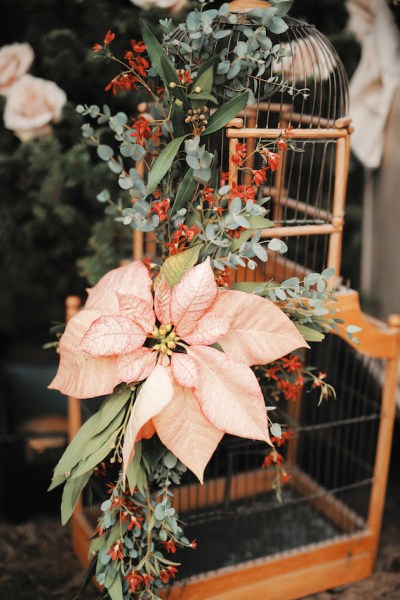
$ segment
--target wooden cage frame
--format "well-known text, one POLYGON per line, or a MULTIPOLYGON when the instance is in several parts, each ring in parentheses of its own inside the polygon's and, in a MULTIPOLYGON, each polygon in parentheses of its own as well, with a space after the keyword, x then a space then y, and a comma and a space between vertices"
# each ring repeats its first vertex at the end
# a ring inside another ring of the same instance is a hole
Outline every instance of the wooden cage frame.
MULTIPOLYGON (((333 520, 343 534, 327 541, 300 547, 293 550, 199 575, 176 583, 163 595, 170 600, 291 600, 334 587, 345 585, 368 577, 372 572, 378 546, 385 497, 395 410, 398 359, 400 348, 400 315, 390 315, 387 326, 361 313, 357 291, 341 289, 337 293, 337 309, 346 322, 361 327, 360 344, 356 345, 341 332, 328 335, 338 335, 361 354, 384 361, 385 367, 381 401, 381 413, 367 520, 357 533, 348 533, 355 530, 350 525, 360 525, 358 516, 331 494, 318 495, 318 484, 298 469, 293 468, 293 487, 301 495, 314 495, 313 505, 320 513, 333 520)), ((231 121, 226 128, 230 154, 234 154, 236 144, 245 139, 251 152, 256 139, 276 139, 289 122, 300 125, 290 132, 295 140, 320 139, 335 139, 336 143, 333 201, 332 211, 325 214, 323 224, 296 226, 278 226, 264 231, 265 237, 278 237, 329 235, 327 267, 334 267, 336 275, 333 283, 339 288, 339 281, 346 190, 350 151, 351 122, 348 117, 339 118, 335 122, 294 114, 278 105, 269 104, 264 106, 259 105, 257 110, 280 111, 280 129, 257 129, 256 124, 256 112, 247 106, 246 113, 231 121)), ((90 541, 94 529, 80 500, 71 519, 72 544, 81 563, 87 566, 90 541)), ((232 499, 239 499, 255 493, 270 490, 272 486, 271 473, 260 470, 255 478, 253 473, 251 488, 244 472, 235 476, 230 483, 232 499)), ((208 483, 201 487, 198 483, 180 487, 179 502, 175 499, 175 508, 179 511, 185 510, 195 493, 198 506, 206 502, 208 483)), ((154 258, 156 252, 155 238, 151 235, 134 232, 132 254, 136 261, 147 255, 154 258)), ((81 400, 69 397, 69 439, 73 438, 81 426, 81 400)), ((271 196, 275 215, 279 213, 284 180, 281 167, 277 170, 271 196)), ((267 5, 260 0, 237 0, 231 3, 231 10, 244 12, 252 8, 267 5)), ((223 478, 212 483, 215 504, 223 498, 226 482, 223 478)), ((67 321, 79 311, 80 299, 71 296, 67 301, 67 321)), ((238 168, 230 160, 229 183, 238 181, 238 168)), ((237 281, 247 281, 246 269, 239 269, 236 277, 237 281)), ((310 213, 311 208, 296 201, 296 208, 310 213)), ((284 268, 280 277, 279 262, 275 277, 279 282, 284 279, 284 268)), ((308 271, 301 265, 296 265, 296 274, 308 271)), ((144 163, 139 163, 137 168, 144 177, 144 163)), ((256 270, 251 279, 262 280, 256 270)), ((249 177, 245 175, 242 183, 250 185, 249 177)), ((288 460, 294 466, 293 456, 289 453, 288 460)), ((147 107, 144 103, 139 110, 144 113, 147 107)), ((291 199, 286 196, 285 201, 290 206, 291 199)), ((245 165, 252 166, 247 158, 245 165)))

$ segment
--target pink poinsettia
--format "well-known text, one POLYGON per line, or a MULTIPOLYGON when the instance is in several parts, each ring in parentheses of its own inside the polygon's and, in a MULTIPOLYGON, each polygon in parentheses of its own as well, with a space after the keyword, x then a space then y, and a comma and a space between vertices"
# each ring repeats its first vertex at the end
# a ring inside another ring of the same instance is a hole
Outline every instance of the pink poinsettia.
POLYGON ((203 471, 224 433, 269 442, 266 410, 262 391, 250 366, 269 363, 307 344, 286 315, 269 300, 238 291, 219 291, 208 259, 203 263, 190 269, 172 290, 163 278, 158 285, 153 298, 151 279, 144 264, 138 261, 110 272, 91 290, 85 308, 69 322, 60 344, 60 368, 50 387, 72 396, 86 398, 111 393, 118 384, 144 382, 137 395, 126 430, 123 451, 124 470, 133 457, 135 444, 139 439, 151 437, 156 431, 165 446, 202 480, 203 471))

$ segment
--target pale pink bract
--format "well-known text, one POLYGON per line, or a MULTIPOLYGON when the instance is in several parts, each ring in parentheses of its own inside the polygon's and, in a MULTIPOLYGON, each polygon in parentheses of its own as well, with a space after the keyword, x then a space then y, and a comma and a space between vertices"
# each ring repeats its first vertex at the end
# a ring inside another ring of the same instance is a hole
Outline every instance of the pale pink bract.
POLYGON ((270 443, 264 398, 258 381, 250 366, 269 363, 307 344, 287 316, 269 300, 234 290, 218 291, 211 265, 208 260, 189 270, 172 290, 163 278, 155 290, 153 309, 152 281, 143 263, 137 261, 108 273, 89 293, 89 298, 83 310, 70 321, 60 343, 60 364, 58 372, 50 387, 72 396, 86 398, 111 393, 117 384, 144 382, 139 390, 126 430, 123 451, 124 471, 133 457, 135 442, 156 432, 165 446, 202 480, 204 469, 215 450, 224 433, 270 443), (219 346, 209 347, 217 342, 219 346))

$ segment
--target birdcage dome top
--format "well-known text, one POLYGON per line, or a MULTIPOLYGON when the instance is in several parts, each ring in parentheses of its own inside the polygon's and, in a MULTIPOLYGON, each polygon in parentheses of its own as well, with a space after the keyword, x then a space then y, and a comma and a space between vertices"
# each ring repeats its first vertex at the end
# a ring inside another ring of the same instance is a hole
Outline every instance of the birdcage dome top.
POLYGON ((226 100, 246 89, 250 89, 249 102, 254 105, 267 102, 280 103, 290 122, 290 114, 297 114, 296 124, 320 126, 329 126, 347 114, 348 96, 348 83, 346 73, 339 57, 329 40, 312 25, 286 16, 281 9, 260 0, 236 0, 218 10, 214 9, 189 13, 186 23, 181 23, 177 29, 165 33, 165 42, 178 67, 195 71, 201 67, 201 61, 214 59, 217 64, 213 92, 217 98, 226 100))

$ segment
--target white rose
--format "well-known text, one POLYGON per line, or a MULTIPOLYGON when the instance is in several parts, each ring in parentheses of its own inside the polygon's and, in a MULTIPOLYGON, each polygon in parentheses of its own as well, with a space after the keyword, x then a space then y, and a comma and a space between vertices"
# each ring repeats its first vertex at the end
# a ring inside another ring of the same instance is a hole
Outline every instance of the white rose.
POLYGON ((172 12, 177 13, 185 7, 189 0, 130 0, 133 4, 137 6, 146 10, 152 7, 156 6, 160 8, 169 10, 172 12))
POLYGON ((62 114, 62 109, 67 99, 65 92, 52 82, 26 74, 21 77, 13 86, 7 98, 4 113, 4 124, 6 128, 14 131, 21 141, 25 141, 50 132, 51 128, 50 123, 59 121, 62 114))
POLYGON ((34 53, 32 47, 26 43, 14 43, 14 44, 3 46, 0 50, 0 95, 8 95, 10 89, 17 80, 29 70, 34 58, 34 53))

